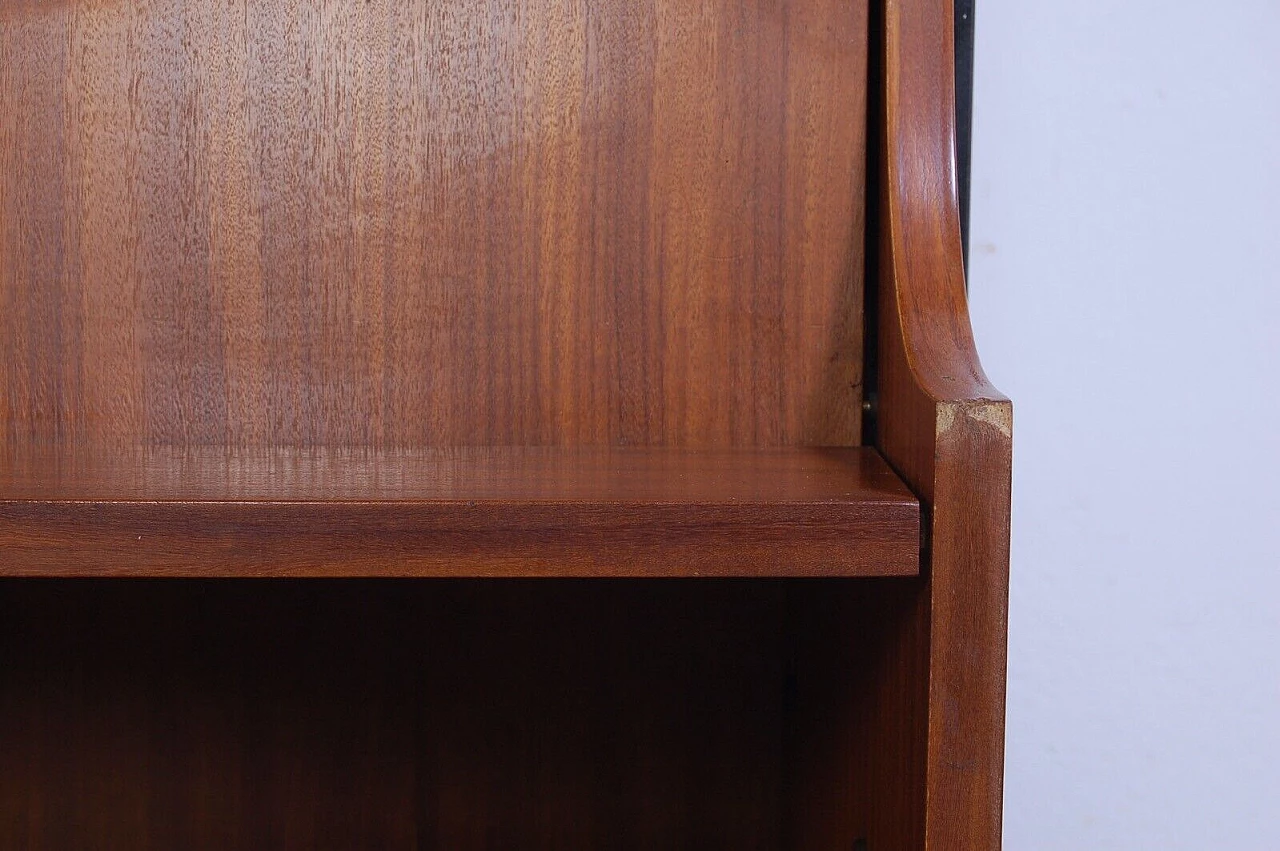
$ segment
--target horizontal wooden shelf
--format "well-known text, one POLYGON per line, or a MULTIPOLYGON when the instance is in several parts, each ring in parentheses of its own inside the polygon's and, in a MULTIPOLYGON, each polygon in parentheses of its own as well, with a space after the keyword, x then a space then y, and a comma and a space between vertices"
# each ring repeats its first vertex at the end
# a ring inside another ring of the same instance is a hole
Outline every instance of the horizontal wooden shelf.
POLYGON ((0 574, 14 576, 678 576, 877 576, 917 574, 919 563, 919 504, 873 448, 696 451, 645 449, 484 448, 412 451, 308 450, 243 451, 203 446, 195 449, 112 450, 12 450, 0 453, 0 574))

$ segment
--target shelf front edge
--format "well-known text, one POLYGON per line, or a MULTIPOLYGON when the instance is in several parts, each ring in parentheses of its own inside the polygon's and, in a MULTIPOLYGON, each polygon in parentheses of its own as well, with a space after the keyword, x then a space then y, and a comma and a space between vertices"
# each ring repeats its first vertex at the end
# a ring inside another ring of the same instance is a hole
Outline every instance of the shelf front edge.
POLYGON ((0 576, 345 577, 409 576, 480 577, 912 576, 920 571, 920 514, 918 502, 871 448, 706 453, 648 450, 622 452, 505 450, 466 454, 430 454, 357 461, 330 458, 302 463, 295 456, 235 467, 236 476, 214 476, 216 465, 188 455, 129 472, 66 460, 10 465, 8 490, 0 489, 0 576), (289 470, 289 487, 282 487, 279 469, 289 470))
POLYGON ((909 504, 680 505, 350 502, 32 502, 0 502, 0 576, 455 576, 459 577, 858 576, 910 576, 919 570, 919 509, 909 504))

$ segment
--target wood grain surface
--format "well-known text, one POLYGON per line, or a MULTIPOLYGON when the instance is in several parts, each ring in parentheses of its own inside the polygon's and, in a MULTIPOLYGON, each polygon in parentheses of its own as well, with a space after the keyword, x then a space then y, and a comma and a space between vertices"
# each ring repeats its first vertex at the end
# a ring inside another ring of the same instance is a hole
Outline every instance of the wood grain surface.
MULTIPOLYGON (((777 849, 785 847, 789 805, 804 819, 812 810, 784 794, 791 772, 789 710, 791 690, 825 691, 817 670, 789 656, 791 581, 271 581, 0 580, 0 760, 0 847, 8 849, 443 849, 777 849)), ((824 581, 803 593, 835 598, 897 580, 824 581)), ((858 691, 858 670, 839 669, 840 688, 858 691)), ((813 640, 849 644, 848 636, 816 630, 813 640)))
POLYGON ((879 403, 875 444, 922 500, 926 544, 916 594, 902 605, 884 610, 884 647, 874 706, 868 717, 872 741, 870 769, 879 782, 872 797, 869 848, 996 851, 1001 841, 1012 430, 1012 404, 989 383, 977 356, 968 312, 954 168, 955 125, 952 8, 945 0, 888 0, 884 7, 882 68, 873 119, 881 134, 874 203, 878 308, 877 389, 879 403))
POLYGON ((220 448, 134 452, 72 454, 42 450, 0 455, 0 575, 186 575, 689 576, 910 575, 919 565, 919 504, 873 449, 696 450, 568 448, 462 448, 374 453, 333 450, 259 450, 228 454, 220 448))
POLYGON ((0 580, 0 847, 863 848, 873 851, 995 851, 1000 843, 1012 409, 979 366, 968 318, 955 190, 951 7, 942 0, 727 0, 576 3, 509 0, 0 0, 0 575, 563 577, 568 581, 0 580), (876 416, 859 451, 865 300, 871 307, 876 416), (687 575, 775 578, 682 583, 687 575))
POLYGON ((0 440, 237 446, 672 445, 857 445, 861 394, 865 3, 836 0, 579 2, 330 0, 4 0, 0 10, 0 440))

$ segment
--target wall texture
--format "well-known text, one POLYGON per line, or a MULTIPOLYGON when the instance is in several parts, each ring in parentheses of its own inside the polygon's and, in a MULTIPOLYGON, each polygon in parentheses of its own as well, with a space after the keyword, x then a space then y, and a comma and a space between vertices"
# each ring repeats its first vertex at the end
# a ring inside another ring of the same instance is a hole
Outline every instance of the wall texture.
POLYGON ((1017 405, 1005 823, 1007 849, 1280 849, 1280 385, 1280 4, 1270 0, 1033 3, 987 0, 978 3, 971 289, 976 330, 988 372, 1017 405))

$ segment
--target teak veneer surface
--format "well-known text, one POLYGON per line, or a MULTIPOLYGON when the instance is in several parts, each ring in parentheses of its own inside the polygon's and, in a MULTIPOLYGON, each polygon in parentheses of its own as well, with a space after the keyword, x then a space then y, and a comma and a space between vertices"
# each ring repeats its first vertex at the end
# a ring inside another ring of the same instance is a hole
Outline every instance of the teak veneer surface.
POLYGON ((919 569, 919 510, 917 501, 873 449, 686 450, 573 448, 470 448, 371 453, 336 450, 259 450, 235 452, 208 447, 83 453, 32 450, 0 455, 0 574, 79 575, 560 575, 910 575, 919 569))
MULTIPOLYGON (((793 581, 396 581, 0 580, 0 757, 0 847, 7 849, 386 849, 392 851, 759 849, 799 848, 788 841, 788 779, 795 771, 788 726, 793 691, 829 693, 824 681, 853 682, 850 696, 829 701, 832 713, 857 713, 857 667, 805 668, 799 684, 790 676, 788 596, 799 589, 793 581)), ((804 580, 808 593, 835 600, 891 580, 804 580)), ((863 651, 870 638, 835 634, 824 617, 813 637, 863 651)), ((873 604, 864 598, 862 609, 842 607, 846 626, 873 604)), ((811 809, 803 802, 793 816, 803 820, 811 809)))
POLYGON ((866 6, 844 0, 580 2, 565 0, 154 0, 5 0, 0 12, 0 441, 114 440, 126 444, 269 446, 630 445, 857 445, 862 381, 862 249, 866 6))
MULTIPOLYGON (((906 611, 889 623, 875 710, 872 714, 870 769, 875 777, 867 836, 869 848, 998 851, 1001 841, 1013 412, 1011 404, 987 379, 977 354, 968 311, 955 171, 955 121, 952 4, 943 0, 888 0, 872 31, 884 30, 875 65, 883 68, 872 111, 877 158, 872 199, 877 303, 877 447, 920 498, 927 519, 921 585, 906 611)), ((843 835, 840 819, 831 819, 832 832, 818 834, 829 843, 843 835)))
POLYGON ((11 576, 663 576, 663 581, 203 582, 0 579, 0 714, 0 845, 182 847, 358 845, 401 847, 867 848, 871 851, 997 851, 1000 843, 1012 408, 982 374, 968 316, 956 190, 952 10, 946 0, 704 0, 484 0, 68 0, 0 2, 0 562, 11 576), (875 394, 866 450, 803 450, 859 444, 865 323, 875 394), (673 581, 692 575, 771 577, 713 582, 673 581))

